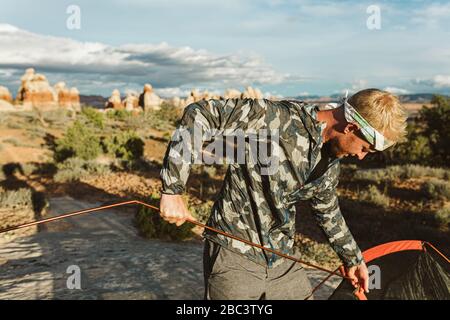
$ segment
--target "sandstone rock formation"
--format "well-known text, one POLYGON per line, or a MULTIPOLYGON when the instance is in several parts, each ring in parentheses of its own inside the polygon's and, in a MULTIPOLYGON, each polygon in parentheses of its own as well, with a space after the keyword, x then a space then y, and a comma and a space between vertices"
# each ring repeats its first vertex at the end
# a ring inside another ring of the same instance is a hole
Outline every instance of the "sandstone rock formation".
POLYGON ((63 82, 58 82, 54 87, 56 98, 57 101, 60 106, 68 108, 74 110, 80 110, 80 102, 79 93, 77 89, 75 88, 67 88, 65 83, 63 82))
POLYGON ((143 92, 139 97, 139 106, 141 106, 145 111, 152 110, 159 110, 161 109, 161 105, 163 101, 153 90, 153 88, 150 84, 146 84, 145 83, 143 92))
POLYGON ((222 98, 219 95, 213 94, 206 90, 203 92, 201 92, 197 89, 193 89, 190 94, 185 101, 185 106, 186 106, 192 103, 197 102, 201 100, 218 99, 222 98))
POLYGON ((35 72, 34 68, 28 68, 21 79, 21 85, 18 91, 16 99, 17 102, 24 105, 30 105, 38 108, 42 110, 51 109, 57 106, 57 99, 56 94, 54 90, 50 85, 44 75, 35 72))
POLYGON ((29 68, 25 72, 21 79, 21 85, 17 93, 16 102, 26 108, 29 107, 35 107, 41 110, 53 109, 60 106, 70 108, 74 110, 80 110, 80 99, 78 90, 75 88, 68 89, 64 82, 59 82, 53 88, 49 83, 46 77, 42 74, 36 73, 33 68, 29 68))
POLYGON ((224 98, 226 99, 230 99, 239 98, 243 95, 242 94, 239 90, 233 89, 227 89, 224 94, 224 98))
POLYGON ((251 86, 248 86, 244 92, 243 91, 242 98, 263 99, 263 95, 262 93, 259 89, 255 88, 252 88, 251 86))
POLYGON ((18 111, 18 109, 9 102, 5 100, 0 100, 0 112, 3 111, 18 111))
POLYGON ((133 91, 128 91, 125 98, 122 103, 125 108, 125 110, 130 112, 135 111, 139 109, 139 98, 137 93, 133 91))
POLYGON ((176 107, 181 109, 185 107, 186 105, 186 100, 176 96, 169 100, 169 103, 176 107))
POLYGON ((5 102, 12 103, 12 97, 10 93, 8 88, 1 86, 0 87, 0 100, 7 101, 5 102))
POLYGON ((112 108, 117 110, 121 110, 125 108, 124 107, 121 101, 120 91, 117 89, 113 90, 113 91, 111 96, 106 103, 106 108, 112 108))

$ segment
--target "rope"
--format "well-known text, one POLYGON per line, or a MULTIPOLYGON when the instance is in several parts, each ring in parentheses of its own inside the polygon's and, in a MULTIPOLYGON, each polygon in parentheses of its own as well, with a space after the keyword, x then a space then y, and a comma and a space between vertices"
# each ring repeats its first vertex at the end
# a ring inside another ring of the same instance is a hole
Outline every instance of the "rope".
MULTIPOLYGON (((329 274, 329 276, 312 290, 314 291, 333 275, 346 279, 350 279, 350 278, 335 271, 329 270, 327 269, 282 253, 278 251, 265 247, 247 240, 222 231, 206 225, 192 219, 185 219, 190 223, 230 238, 277 255, 284 258, 325 272, 329 274)), ((19 229, 42 224, 75 216, 120 206, 132 204, 139 204, 157 211, 159 212, 159 208, 156 207, 138 200, 131 200, 129 201, 121 202, 113 204, 81 210, 61 215, 27 223, 21 225, 10 227, 0 230, 0 234, 19 229)))
POLYGON ((428 242, 424 242, 424 244, 429 246, 437 252, 441 257, 447 261, 447 263, 450 263, 450 259, 446 257, 446 256, 430 243, 428 242))

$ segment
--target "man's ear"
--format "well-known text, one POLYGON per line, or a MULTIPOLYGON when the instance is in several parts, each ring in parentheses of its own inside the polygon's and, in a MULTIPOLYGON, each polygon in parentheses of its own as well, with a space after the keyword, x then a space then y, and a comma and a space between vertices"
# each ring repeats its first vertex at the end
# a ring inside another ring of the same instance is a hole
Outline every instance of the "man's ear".
POLYGON ((359 130, 359 126, 357 124, 353 123, 347 123, 345 127, 344 128, 344 133, 346 134, 350 132, 357 132, 355 131, 359 130))

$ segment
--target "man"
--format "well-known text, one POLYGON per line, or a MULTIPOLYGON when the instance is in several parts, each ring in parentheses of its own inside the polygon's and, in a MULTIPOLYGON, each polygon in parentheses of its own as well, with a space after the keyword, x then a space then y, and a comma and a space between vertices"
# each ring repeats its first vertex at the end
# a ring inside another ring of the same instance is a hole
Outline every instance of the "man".
MULTIPOLYGON (((370 152, 382 151, 405 137, 406 115, 397 98, 387 92, 375 89, 367 89, 357 93, 349 99, 345 98, 338 104, 330 104, 322 108, 299 101, 285 100, 276 102, 267 100, 241 99, 199 101, 186 107, 178 130, 195 135, 196 127, 208 132, 211 139, 229 130, 245 132, 267 130, 276 130, 279 136, 273 158, 277 160, 276 170, 267 171, 262 160, 251 161, 251 156, 242 163, 229 163, 222 188, 214 204, 208 225, 234 235, 293 256, 295 225, 295 203, 301 200, 309 200, 318 224, 324 232, 334 250, 343 262, 353 285, 368 293, 368 272, 360 250, 348 228, 340 211, 336 191, 338 180, 340 159, 347 156, 356 156, 361 160, 370 152)), ((300 264, 243 243, 206 230, 204 258, 205 299, 304 299, 310 295, 311 287, 305 271, 300 264)), ((194 159, 198 155, 195 150, 195 138, 186 134, 184 139, 177 138, 170 142, 161 171, 162 189, 160 208, 162 217, 169 222, 181 225, 188 218, 192 218, 181 197, 194 159)), ((245 144, 245 154, 250 155, 249 139, 245 144)))

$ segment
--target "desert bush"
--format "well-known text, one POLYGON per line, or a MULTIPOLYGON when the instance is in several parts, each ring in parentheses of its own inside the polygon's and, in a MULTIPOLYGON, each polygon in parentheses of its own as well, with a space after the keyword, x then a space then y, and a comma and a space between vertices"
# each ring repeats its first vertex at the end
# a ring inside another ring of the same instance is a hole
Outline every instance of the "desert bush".
POLYGON ((53 125, 66 125, 69 119, 67 110, 64 108, 58 108, 60 109, 51 110, 42 112, 42 116, 45 121, 48 122, 53 125))
POLYGON ((46 136, 47 132, 43 128, 35 126, 27 129, 27 134, 29 138, 33 139, 38 138, 42 138, 46 136))
POLYGON ((27 125, 23 123, 17 122, 11 122, 13 123, 8 123, 7 126, 9 129, 23 129, 27 127, 27 125))
MULTIPOLYGON (((174 224, 171 224, 167 222, 160 217, 159 212, 146 207, 141 207, 136 215, 136 222, 141 234, 147 238, 155 238, 165 240, 180 241, 185 240, 193 236, 192 230, 193 226, 189 223, 185 223, 178 227, 174 224)), ((159 207, 159 198, 153 195, 147 202, 158 207, 159 207)))
POLYGON ((27 176, 31 175, 33 173, 38 169, 37 165, 32 163, 24 163, 22 164, 21 165, 22 173, 27 176))
POLYGON ((69 182, 78 181, 82 179, 90 176, 103 175, 110 173, 111 171, 108 165, 100 164, 94 161, 90 160, 86 160, 78 158, 67 158, 64 162, 57 164, 57 171, 54 176, 54 180, 59 183, 65 182, 69 182))
POLYGON ((294 244, 296 249, 301 253, 302 259, 306 262, 315 264, 332 269, 337 268, 342 263, 338 256, 332 249, 330 245, 325 243, 319 243, 300 234, 296 234, 294 238, 294 244))
POLYGON ((27 207, 32 207, 33 205, 32 194, 31 190, 26 188, 22 188, 17 190, 6 190, 0 186, 0 208, 4 208, 27 207))
POLYGON ((71 157, 77 157, 86 160, 95 159, 102 151, 99 137, 92 132, 91 128, 87 127, 77 120, 72 126, 68 128, 64 136, 56 141, 56 146, 54 155, 55 161, 60 162, 71 157))
POLYGON ((92 107, 84 107, 82 110, 81 114, 87 119, 88 123, 92 123, 94 127, 101 129, 103 129, 105 125, 104 122, 104 117, 102 113, 98 112, 99 111, 92 107))
POLYGON ((414 165, 409 164, 401 167, 403 171, 402 176, 404 178, 413 178, 432 177, 445 180, 450 180, 450 172, 448 169, 440 168, 435 168, 426 166, 414 165))
POLYGON ((426 166, 414 165, 409 164, 402 166, 390 166, 385 168, 379 169, 374 169, 356 170, 352 171, 354 179, 359 180, 377 183, 395 180, 397 178, 404 179, 417 178, 432 177, 445 180, 448 180, 450 176, 450 171, 443 168, 435 168, 426 166))
POLYGON ((161 109, 156 111, 150 110, 145 111, 143 115, 144 116, 149 127, 155 129, 163 131, 173 129, 178 123, 181 117, 182 111, 174 105, 165 102, 161 105, 161 109))
POLYGON ((365 170, 359 170, 354 173, 354 179, 364 181, 376 183, 392 180, 394 177, 390 176, 391 172, 385 169, 367 169, 365 170))
POLYGON ((450 182, 434 178, 432 178, 423 183, 421 189, 423 193, 427 198, 435 200, 444 199, 450 200, 450 182))
POLYGON ((127 111, 123 109, 119 110, 115 110, 109 111, 106 113, 107 117, 114 120, 123 121, 130 117, 130 113, 127 111))
POLYGON ((450 160, 450 125, 449 127, 450 119, 450 98, 439 96, 435 96, 431 102, 435 107, 429 108, 425 107, 421 112, 420 116, 426 124, 424 134, 429 140, 434 160, 443 165, 449 166, 450 160))
POLYGON ((213 201, 208 201, 200 204, 192 205, 189 206, 189 212, 200 222, 204 224, 207 222, 210 216, 212 207, 213 205, 213 201))
POLYGON ((3 142, 3 143, 7 143, 17 147, 20 146, 20 142, 15 138, 6 138, 8 139, 4 139, 3 142))
POLYGON ((360 191, 359 194, 359 199, 362 201, 379 206, 384 208, 388 207, 389 203, 389 198, 379 191, 379 189, 374 185, 370 185, 365 189, 360 191))
POLYGON ((443 207, 436 211, 435 216, 435 218, 441 227, 447 227, 450 223, 450 208, 448 207, 443 207))
POLYGON ((124 131, 112 136, 104 138, 102 142, 105 148, 105 152, 123 160, 130 161, 136 160, 142 157, 144 149, 144 141, 133 131, 124 131))
POLYGON ((386 151, 385 153, 388 163, 397 164, 411 163, 436 166, 448 166, 450 162, 450 126, 447 125, 450 121, 450 98, 441 96, 435 96, 432 100, 433 107, 429 108, 425 107, 419 112, 419 116, 408 124, 408 132, 406 141, 386 151))
POLYGON ((431 164, 430 161, 433 155, 429 142, 428 138, 422 134, 422 131, 418 130, 418 126, 413 121, 408 127, 407 141, 406 141, 395 146, 385 152, 388 158, 390 158, 389 163, 396 164, 404 163, 423 164, 431 164))

